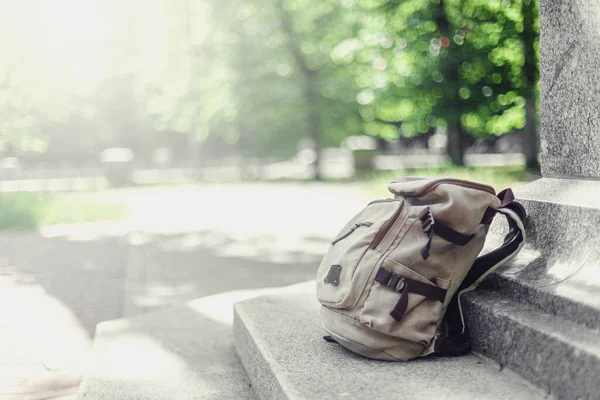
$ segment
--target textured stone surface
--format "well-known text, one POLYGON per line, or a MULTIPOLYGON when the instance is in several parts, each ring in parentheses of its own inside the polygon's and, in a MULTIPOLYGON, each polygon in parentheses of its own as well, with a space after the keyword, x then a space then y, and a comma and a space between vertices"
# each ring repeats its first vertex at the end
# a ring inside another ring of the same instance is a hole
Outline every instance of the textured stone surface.
MULTIPOLYGON (((478 290, 465 296, 464 309, 473 347, 479 352, 516 371, 531 381, 560 398, 574 398, 589 399, 596 398, 600 385, 597 378, 600 372, 600 238, 597 234, 600 224, 600 181, 544 178, 516 189, 515 193, 528 212, 526 223, 527 241, 521 253, 507 265, 503 266, 478 290)), ((506 225, 500 218, 492 226, 489 246, 493 248, 506 230, 506 225)))
POLYGON ((497 399, 527 399, 544 398, 544 394, 507 369, 501 371, 496 365, 472 355, 458 358, 437 358, 417 360, 406 363, 397 363, 369 360, 355 355, 336 344, 325 342, 322 338, 324 332, 319 322, 318 305, 315 299, 314 281, 301 287, 295 287, 293 293, 286 289, 279 293, 235 304, 234 334, 238 353, 259 396, 265 399, 317 399, 321 400, 337 398, 366 399, 428 399, 433 398, 456 399, 474 398, 497 399))
POLYGON ((541 129, 542 171, 545 176, 575 176, 600 177, 600 80, 597 75, 600 67, 600 0, 547 0, 540 2, 541 24, 540 36, 541 110, 541 129))
MULTIPOLYGON (((515 193, 528 212, 528 217, 526 221, 527 239, 524 247, 517 257, 492 276, 494 282, 501 286, 505 294, 509 295, 518 300, 525 300, 548 312, 589 327, 600 328, 600 244, 600 235, 596 234, 600 226, 600 191, 600 181, 591 181, 544 178, 516 189, 515 193)), ((486 248, 491 248, 498 245, 498 241, 506 230, 506 222, 501 218, 495 218, 486 248)))
POLYGON ((234 349, 231 330, 232 320, 232 304, 236 301, 271 292, 273 289, 229 292, 196 300, 180 307, 125 319, 104 322, 98 325, 91 361, 79 393, 79 400, 107 399, 178 399, 255 399, 254 392, 234 349))
POLYGON ((500 268, 497 272, 490 275, 486 280, 484 286, 524 304, 528 304, 547 313, 592 329, 600 330, 600 311, 597 305, 598 295, 586 295, 583 291, 577 290, 577 286, 569 288, 569 284, 564 283, 546 286, 540 285, 538 281, 519 278, 522 269, 528 268, 526 264, 520 264, 524 259, 520 258, 500 268))
POLYGON ((521 301, 515 301, 500 293, 480 289, 464 296, 463 308, 471 337, 471 344, 476 351, 494 359, 504 367, 510 368, 558 398, 594 399, 598 395, 600 370, 600 336, 597 331, 589 329, 541 311, 521 301))
POLYGON ((551 178, 541 178, 527 184, 518 185, 514 189, 516 196, 520 199, 533 200, 582 207, 600 209, 600 196, 597 195, 600 193, 600 181, 596 180, 563 179, 551 178))

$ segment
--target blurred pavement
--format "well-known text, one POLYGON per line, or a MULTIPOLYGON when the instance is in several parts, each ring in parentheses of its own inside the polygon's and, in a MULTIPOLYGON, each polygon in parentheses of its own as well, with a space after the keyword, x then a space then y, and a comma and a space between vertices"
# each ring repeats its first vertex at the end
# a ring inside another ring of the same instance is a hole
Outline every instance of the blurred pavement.
POLYGON ((0 352, 0 400, 53 398, 75 393, 96 324, 101 321, 147 312, 182 303, 192 299, 232 290, 281 286, 312 279, 329 242, 344 224, 369 201, 369 195, 354 185, 306 183, 279 184, 215 184, 129 189, 98 193, 102 200, 126 202, 131 210, 129 219, 121 222, 56 226, 43 229, 39 232, 3 233, 0 237, 0 352))

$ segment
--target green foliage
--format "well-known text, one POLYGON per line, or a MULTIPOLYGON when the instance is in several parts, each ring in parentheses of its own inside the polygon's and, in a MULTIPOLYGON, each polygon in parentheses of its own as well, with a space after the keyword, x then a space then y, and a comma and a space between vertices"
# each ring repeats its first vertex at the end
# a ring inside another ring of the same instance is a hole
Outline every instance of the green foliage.
MULTIPOLYGON (((392 85, 380 89, 369 105, 376 112, 368 113, 381 121, 395 124, 402 123, 399 135, 410 136, 426 132, 435 127, 446 128, 458 119, 465 130, 476 137, 497 136, 523 127, 525 122, 525 98, 527 87, 522 75, 526 50, 522 44, 523 20, 521 1, 479 0, 392 0, 381 11, 386 17, 387 23, 381 26, 380 34, 388 37, 396 44, 388 49, 380 47, 376 50, 388 65, 386 72, 392 85)), ((372 134, 389 135, 383 124, 372 129, 372 134)))
MULTIPOLYGON (((299 140, 310 137, 311 108, 317 109, 320 131, 327 132, 322 138, 324 145, 337 145, 347 136, 360 133, 361 119, 357 111, 356 94, 352 81, 356 75, 351 62, 352 42, 343 43, 345 39, 354 37, 359 15, 354 10, 338 6, 339 2, 331 0, 317 2, 306 0, 257 0, 251 1, 229 0, 212 2, 212 17, 215 21, 211 37, 199 50, 198 57, 221 50, 230 73, 226 83, 228 96, 219 98, 223 103, 217 109, 228 112, 213 114, 205 127, 207 137, 226 134, 242 153, 263 156, 278 154, 293 155, 299 140), (315 101, 306 101, 310 90, 315 92, 315 101)), ((221 66, 214 65, 215 70, 206 71, 210 77, 217 74, 221 66)))
POLYGON ((311 138, 322 146, 337 146, 348 136, 365 133, 391 140, 459 126, 477 138, 502 135, 525 125, 525 103, 531 100, 538 59, 531 54, 538 46, 539 21, 536 0, 265 0, 180 0, 124 1, 111 8, 99 0, 84 2, 40 0, 34 10, 11 1, 0 3, 0 42, 5 50, 0 61, 0 148, 7 144, 28 152, 44 152, 67 158, 95 158, 101 149, 111 146, 130 146, 139 154, 175 141, 187 152, 192 142, 201 143, 207 158, 236 153, 255 156, 290 156, 301 139, 311 138), (38 25, 21 23, 38 17, 48 21, 48 32, 42 36, 38 25))
POLYGON ((402 136, 409 137, 460 124, 465 131, 479 138, 497 136, 525 126, 525 102, 530 86, 523 77, 526 50, 523 38, 523 7, 537 7, 528 0, 380 0, 335 1, 289 0, 228 1, 213 2, 213 9, 223 31, 219 37, 231 36, 230 40, 211 44, 232 55, 228 63, 236 79, 228 89, 235 100, 228 103, 235 110, 231 119, 213 119, 212 132, 235 131, 242 148, 254 153, 272 154, 280 149, 291 149, 298 140, 309 135, 309 110, 311 103, 305 92, 306 83, 312 72, 317 78, 320 134, 324 145, 338 145, 346 136, 363 133, 392 140, 402 136), (286 30, 285 15, 293 22, 286 30), (237 9, 235 14, 221 11, 237 9), (293 51, 300 48, 300 56, 293 51))

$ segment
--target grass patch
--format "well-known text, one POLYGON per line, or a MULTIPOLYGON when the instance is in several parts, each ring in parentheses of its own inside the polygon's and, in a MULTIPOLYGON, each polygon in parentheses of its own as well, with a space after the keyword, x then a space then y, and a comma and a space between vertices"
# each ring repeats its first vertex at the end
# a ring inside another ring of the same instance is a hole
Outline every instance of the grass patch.
POLYGON ((490 185, 498 191, 508 187, 514 186, 519 183, 532 181, 537 177, 534 172, 527 170, 525 166, 478 167, 460 167, 453 166, 449 167, 410 169, 395 171, 390 171, 375 173, 365 182, 365 188, 372 194, 382 197, 389 197, 389 193, 387 190, 387 184, 393 179, 400 176, 418 176, 436 178, 445 177, 449 177, 478 182, 490 185))
POLYGON ((108 203, 98 202, 93 193, 63 193, 53 194, 43 193, 11 192, 9 193, 0 193, 0 230, 19 230, 34 229, 42 226, 67 223, 91 222, 124 219, 128 212, 126 204, 108 203))

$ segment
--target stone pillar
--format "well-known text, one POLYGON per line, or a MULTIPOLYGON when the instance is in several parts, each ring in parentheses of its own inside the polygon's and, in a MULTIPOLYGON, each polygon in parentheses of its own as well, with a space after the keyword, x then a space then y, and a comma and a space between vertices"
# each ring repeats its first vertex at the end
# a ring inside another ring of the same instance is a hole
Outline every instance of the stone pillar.
POLYGON ((540 67, 541 89, 541 132, 542 172, 544 176, 562 178, 600 178, 600 0, 540 0, 541 22, 541 35, 540 42, 541 54, 540 67))
MULTIPOLYGON (((516 196, 529 213, 525 224, 527 235, 525 246, 516 258, 488 277, 488 285, 498 293, 488 299, 492 305, 482 307, 481 297, 468 297, 465 309, 473 349, 522 375, 537 386, 559 398, 597 398, 600 363, 600 338, 597 333, 600 325, 600 0, 540 0, 541 110, 540 138, 542 153, 542 179, 514 188, 516 196)), ((496 217, 489 240, 503 238, 507 227, 496 217)))
MULTIPOLYGON (((506 273, 534 287, 542 287, 600 311, 600 207, 600 0, 540 0, 541 111, 540 138, 542 154, 541 161, 543 178, 516 189, 515 193, 525 206, 529 215, 526 225, 528 233, 526 248, 506 273)), ((581 318, 596 319, 600 325, 600 313, 591 313, 586 317, 583 308, 581 318)))

